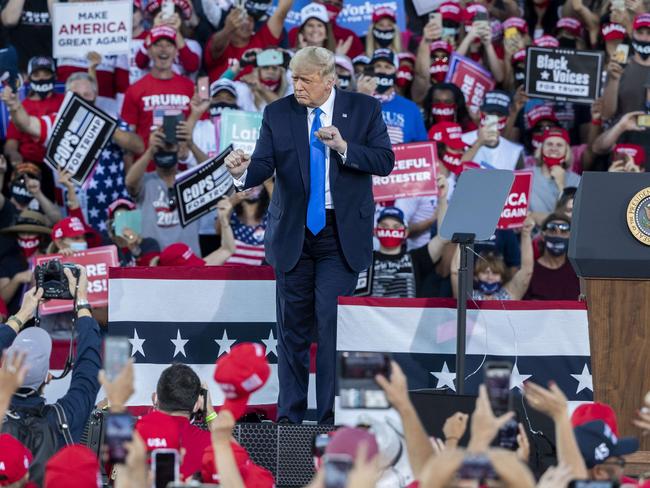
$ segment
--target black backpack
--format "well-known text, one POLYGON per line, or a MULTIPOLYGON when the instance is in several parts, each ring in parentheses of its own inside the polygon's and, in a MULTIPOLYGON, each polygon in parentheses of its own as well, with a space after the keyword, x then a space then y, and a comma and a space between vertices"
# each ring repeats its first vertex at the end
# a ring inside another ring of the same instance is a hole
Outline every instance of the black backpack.
POLYGON ((7 411, 2 426, 1 431, 12 435, 26 446, 32 453, 33 459, 30 469, 30 480, 39 486, 43 486, 45 466, 47 462, 57 451, 63 447, 58 440, 58 433, 62 434, 66 445, 72 445, 73 441, 69 429, 69 425, 64 410, 58 403, 32 408, 23 408, 7 411), (48 423, 47 415, 51 408, 56 412, 58 429, 48 423))

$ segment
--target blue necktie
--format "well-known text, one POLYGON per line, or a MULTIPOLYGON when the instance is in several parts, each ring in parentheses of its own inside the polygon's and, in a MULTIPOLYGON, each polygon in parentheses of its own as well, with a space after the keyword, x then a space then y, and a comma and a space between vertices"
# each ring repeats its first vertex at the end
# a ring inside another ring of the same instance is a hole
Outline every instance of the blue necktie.
POLYGON ((307 210, 307 228, 315 235, 319 233, 325 226, 325 179, 326 175, 325 164, 325 145, 315 136, 315 132, 321 128, 320 116, 322 111, 319 107, 313 110, 314 118, 310 132, 310 193, 307 210))

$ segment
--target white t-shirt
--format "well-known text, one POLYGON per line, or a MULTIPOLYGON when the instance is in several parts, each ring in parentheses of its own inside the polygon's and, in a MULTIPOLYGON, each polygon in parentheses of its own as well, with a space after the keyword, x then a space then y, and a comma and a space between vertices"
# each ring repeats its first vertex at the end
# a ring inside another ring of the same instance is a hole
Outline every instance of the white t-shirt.
MULTIPOLYGON (((474 157, 473 161, 485 169, 497 169, 514 170, 522 154, 523 146, 512 142, 500 135, 498 145, 492 148, 485 145, 481 146, 474 157)), ((476 142, 477 136, 477 131, 475 130, 462 135, 463 142, 468 145, 472 145, 476 142)))

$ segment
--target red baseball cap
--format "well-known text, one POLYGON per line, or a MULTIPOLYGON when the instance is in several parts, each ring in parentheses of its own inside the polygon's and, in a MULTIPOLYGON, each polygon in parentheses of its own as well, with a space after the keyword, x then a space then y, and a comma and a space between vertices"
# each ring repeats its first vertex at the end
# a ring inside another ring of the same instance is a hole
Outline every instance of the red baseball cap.
MULTIPOLYGON (((202 459, 201 475, 203 483, 219 483, 220 480, 215 460, 214 450, 211 444, 203 450, 202 459)), ((237 467, 242 477, 245 478, 249 467, 253 464, 246 450, 237 443, 231 440, 231 446, 237 467)))
POLYGON ((430 43, 430 52, 432 53, 437 50, 442 50, 448 53, 448 54, 452 54, 453 48, 449 42, 442 40, 437 40, 435 41, 430 43))
MULTIPOLYGON (((187 0, 173 0, 174 5, 180 9, 182 18, 185 20, 190 20, 192 13, 192 8, 191 3, 187 0)), ((163 0, 149 0, 146 5, 146 10, 150 15, 155 15, 157 11, 161 9, 163 0)))
POLYGON ((384 18, 388 18, 395 22, 397 21, 396 14, 395 10, 393 8, 386 6, 382 6, 374 9, 372 16, 372 23, 375 23, 384 18))
POLYGON ((87 231, 82 221, 77 217, 71 216, 61 220, 54 225, 51 236, 53 240, 56 239, 70 238, 84 236, 87 231))
POLYGON ((503 22, 502 26, 504 30, 514 27, 522 34, 528 34, 528 26, 526 22, 523 18, 517 17, 510 17, 503 22))
POLYGON ((467 5, 464 11, 463 16, 465 24, 471 24, 473 21, 475 15, 479 12, 484 13, 489 15, 487 8, 481 4, 475 3, 467 5))
POLYGON ((526 114, 526 119, 528 127, 532 129, 540 122, 543 120, 548 120, 557 123, 558 121, 557 117, 553 108, 551 105, 541 104, 536 106, 529 110, 526 114))
POLYGON ((164 248, 160 254, 158 265, 161 266, 205 266, 206 264, 204 260, 195 255, 191 248, 186 243, 175 243, 164 248))
POLYGON ((181 435, 179 425, 172 416, 159 411, 154 411, 138 419, 135 429, 141 436, 148 452, 161 448, 173 449, 180 450, 180 439, 181 435))
POLYGON ((633 30, 637 30, 641 28, 650 28, 650 13, 641 13, 643 14, 638 14, 634 19, 633 26, 633 30))
POLYGON ((443 20, 459 23, 461 22, 463 15, 463 11, 461 7, 458 3, 451 1, 453 2, 448 2, 442 3, 439 7, 437 11, 442 15, 443 20))
POLYGON ((366 429, 355 427, 342 427, 333 434, 325 450, 325 456, 330 455, 347 455, 353 460, 356 458, 359 446, 365 442, 367 449, 367 460, 371 460, 378 454, 379 450, 375 436, 366 429))
POLYGON ((556 38, 549 35, 544 35, 533 41, 533 45, 538 47, 542 47, 553 48, 559 47, 559 42, 556 38))
POLYGON ((261 388, 266 382, 270 375, 270 371, 264 346, 258 343, 241 343, 231 348, 230 352, 217 360, 214 374, 214 378, 223 391, 226 398, 222 408, 229 410, 236 419, 242 416, 245 412, 250 395, 261 388))
POLYGON ((520 62, 525 62, 526 58, 526 50, 525 48, 517 51, 513 54, 511 60, 511 64, 516 64, 520 62))
POLYGON ((22 480, 28 472, 32 459, 32 453, 18 440, 9 434, 0 434, 0 486, 7 486, 22 480))
POLYGON ((50 458, 45 467, 44 485, 48 488, 101 488, 102 483, 98 459, 94 452, 82 445, 72 445, 63 448, 50 458))
POLYGON ((577 19, 570 17, 562 17, 557 21, 556 27, 558 30, 563 29, 575 36, 578 37, 582 34, 582 24, 577 19))
POLYGON ((610 427, 614 434, 618 437, 619 435, 617 424, 617 419, 616 414, 610 406, 603 403, 596 402, 579 405, 574 411, 571 417, 571 421, 574 428, 592 421, 601 420, 610 427))
POLYGON ((123 198, 119 198, 114 201, 108 206, 107 211, 107 215, 109 219, 112 219, 115 211, 121 208, 125 208, 129 210, 133 210, 136 209, 136 204, 128 199, 123 198))
POLYGON ((559 127, 552 127, 545 131, 544 132, 542 138, 542 143, 548 139, 552 137, 559 137, 565 140, 568 145, 570 145, 570 140, 569 135, 566 129, 559 127))
POLYGON ((632 157, 635 164, 639 166, 644 166, 646 161, 646 154, 644 149, 642 146, 634 144, 616 144, 613 149, 613 154, 620 153, 626 154, 632 157))
POLYGON ((462 129, 460 125, 454 122, 447 121, 443 121, 432 126, 429 131, 429 138, 434 141, 439 142, 455 150, 462 150, 467 146, 462 140, 462 129))
POLYGON ((158 41, 162 39, 166 39, 174 43, 176 40, 176 32, 173 28, 166 25, 159 25, 151 29, 145 43, 145 47, 148 48, 155 44, 158 41))
POLYGON ((408 61, 415 65, 416 60, 416 56, 413 53, 409 52, 403 52, 397 54, 398 61, 401 63, 403 61, 408 61))
POLYGON ((623 40, 627 36, 627 32, 624 26, 620 24, 616 23, 605 23, 601 29, 601 33, 605 41, 619 40, 623 40))

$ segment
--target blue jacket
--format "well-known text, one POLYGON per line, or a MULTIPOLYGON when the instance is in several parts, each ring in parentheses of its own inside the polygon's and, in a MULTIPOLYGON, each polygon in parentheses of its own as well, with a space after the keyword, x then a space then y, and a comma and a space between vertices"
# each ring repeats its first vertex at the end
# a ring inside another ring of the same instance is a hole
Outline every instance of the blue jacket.
MULTIPOLYGON (((345 259, 352 270, 361 271, 369 267, 372 256, 372 234, 375 207, 372 190, 372 175, 386 176, 393 170, 394 156, 382 116, 380 103, 374 98, 361 94, 337 90, 334 105, 332 122, 348 145, 345 165, 336 151, 330 151, 330 189, 336 214, 337 231, 345 259)), ((299 259, 303 247, 310 182, 309 171, 310 160, 308 135, 307 107, 301 106, 292 94, 267 106, 264 112, 260 133, 245 180, 245 188, 259 185, 275 174, 275 185, 268 211, 269 219, 265 235, 265 252, 267 261, 276 269, 286 272, 293 268, 299 259)))
MULTIPOLYGON (((83 317, 78 319, 76 323, 77 337, 77 354, 71 374, 70 386, 67 392, 57 403, 63 407, 69 424, 71 434, 75 443, 79 442, 85 425, 94 406, 100 386, 98 380, 98 375, 101 365, 101 339, 99 327, 95 319, 90 317, 83 317)), ((32 408, 45 404, 45 398, 40 396, 25 398, 14 396, 11 403, 11 409, 32 408)), ((0 327, 0 351, 8 348, 13 342, 16 336, 15 330, 3 323, 0 327)), ((54 428, 55 432, 59 432, 59 427, 55 412, 51 408, 48 414, 48 421, 54 428)), ((59 434, 59 446, 65 446, 63 436, 59 434)))

